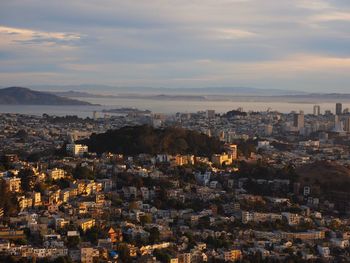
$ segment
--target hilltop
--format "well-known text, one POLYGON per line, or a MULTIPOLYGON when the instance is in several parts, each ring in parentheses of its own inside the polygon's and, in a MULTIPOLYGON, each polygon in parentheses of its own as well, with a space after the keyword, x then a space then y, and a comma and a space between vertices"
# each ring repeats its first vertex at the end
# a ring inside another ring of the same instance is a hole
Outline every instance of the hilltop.
POLYGON ((141 126, 130 126, 115 130, 110 130, 105 133, 99 134, 92 134, 89 139, 86 139, 78 142, 89 146, 89 151, 100 153, 108 152, 132 155, 144 153, 149 154, 165 153, 172 154, 191 154, 203 156, 210 156, 214 153, 222 152, 223 143, 216 139, 195 131, 186 130, 181 128, 170 127, 162 129, 156 129, 146 125, 141 126))
POLYGON ((93 105, 89 103, 82 101, 66 98, 60 97, 56 95, 44 92, 35 91, 27 88, 19 87, 11 87, 7 88, 0 89, 0 104, 11 105, 93 105))
POLYGON ((322 194, 329 194, 334 191, 341 192, 348 192, 350 185, 350 167, 342 166, 333 162, 319 161, 314 163, 301 166, 296 171, 299 176, 299 181, 304 185, 319 186, 322 194))

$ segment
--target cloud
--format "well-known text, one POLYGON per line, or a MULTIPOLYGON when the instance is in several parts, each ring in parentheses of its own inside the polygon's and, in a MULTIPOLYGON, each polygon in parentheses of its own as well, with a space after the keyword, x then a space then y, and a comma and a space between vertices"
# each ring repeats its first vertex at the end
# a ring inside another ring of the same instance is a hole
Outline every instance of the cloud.
POLYGON ((0 12, 0 65, 1 79, 15 84, 20 81, 35 84, 57 83, 74 84, 86 83, 159 86, 201 86, 240 85, 298 89, 299 87, 308 88, 307 83, 313 83, 312 88, 327 90, 331 81, 339 83, 338 90, 347 90, 350 77, 344 73, 349 70, 348 60, 350 56, 349 43, 350 2, 346 0, 200 0, 88 0, 66 0, 54 1, 32 0, 12 0, 2 2, 0 12))
POLYGON ((350 21, 350 12, 330 12, 328 13, 318 14, 310 18, 314 21, 324 22, 331 21, 350 21))
POLYGON ((53 45, 57 44, 58 45, 72 45, 83 37, 79 34, 74 33, 52 32, 48 32, 19 28, 0 26, 0 34, 3 38, 7 38, 7 40, 15 43, 28 44, 46 44, 53 45))
POLYGON ((249 31, 240 29, 232 28, 224 28, 220 29, 213 29, 211 33, 210 31, 210 35, 215 37, 219 39, 229 40, 234 39, 240 39, 249 38, 257 36, 257 34, 249 31))
POLYGON ((333 6, 328 2, 323 0, 297 0, 297 5, 298 7, 313 10, 320 10, 329 9, 333 6))

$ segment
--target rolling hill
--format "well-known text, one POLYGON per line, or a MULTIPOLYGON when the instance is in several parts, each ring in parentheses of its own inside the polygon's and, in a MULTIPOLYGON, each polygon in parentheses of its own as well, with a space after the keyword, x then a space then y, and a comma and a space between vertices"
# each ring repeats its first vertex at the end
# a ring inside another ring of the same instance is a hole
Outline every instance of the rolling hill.
POLYGON ((27 88, 19 87, 11 87, 7 88, 0 89, 0 104, 5 105, 93 105, 83 101, 66 98, 60 97, 50 93, 35 91, 27 88))

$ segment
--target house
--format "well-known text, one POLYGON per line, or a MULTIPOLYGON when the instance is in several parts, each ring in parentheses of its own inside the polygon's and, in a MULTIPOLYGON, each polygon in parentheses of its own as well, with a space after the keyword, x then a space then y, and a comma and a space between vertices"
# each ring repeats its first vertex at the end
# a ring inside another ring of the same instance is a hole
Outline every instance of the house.
POLYGON ((235 249, 231 249, 233 250, 226 251, 223 253, 224 261, 230 261, 234 262, 240 260, 242 258, 242 254, 241 250, 235 249))
POLYGON ((10 177, 12 178, 7 177, 9 178, 4 178, 5 182, 7 187, 10 192, 16 192, 16 193, 21 191, 21 179, 16 177, 10 177))
POLYGON ((89 218, 91 219, 81 219, 77 221, 77 224, 84 232, 88 230, 89 229, 90 229, 95 226, 96 222, 95 224, 95 219, 89 218))
POLYGON ((115 230, 113 227, 111 227, 108 232, 108 235, 112 243, 121 242, 123 241, 123 237, 122 232, 120 229, 115 230))
POLYGON ((80 249, 81 257, 81 263, 93 263, 95 259, 97 259, 99 256, 99 250, 92 247, 83 247, 80 249))
POLYGON ((62 169, 55 168, 51 170, 48 170, 48 174, 50 179, 54 180, 58 180, 64 178, 65 176, 65 171, 62 169))

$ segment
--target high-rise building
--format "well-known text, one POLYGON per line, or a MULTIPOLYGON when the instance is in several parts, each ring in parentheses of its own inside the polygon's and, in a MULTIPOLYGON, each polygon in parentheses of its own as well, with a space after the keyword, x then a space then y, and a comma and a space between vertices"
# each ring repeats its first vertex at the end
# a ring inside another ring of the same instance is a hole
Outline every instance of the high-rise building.
POLYGON ((334 118, 334 126, 338 126, 340 122, 340 117, 337 115, 335 115, 334 118))
POLYGON ((301 111, 299 114, 295 113, 294 116, 294 127, 295 127, 299 130, 303 128, 304 128, 304 113, 301 111))
POLYGON ((314 105, 313 109, 313 113, 315 116, 319 116, 320 114, 320 106, 318 105, 314 105))
POLYGON ((335 115, 334 118, 334 125, 333 132, 335 132, 339 133, 344 132, 344 129, 343 124, 340 119, 339 115, 335 115))
POLYGON ((267 125, 265 125, 264 129, 265 127, 264 132, 265 136, 271 136, 273 132, 273 125, 269 124, 267 125))
POLYGON ((93 111, 93 119, 96 120, 97 120, 98 116, 98 115, 97 111, 93 111))
POLYGON ((209 119, 214 119, 215 117, 215 110, 207 110, 206 113, 206 117, 209 119))
POLYGON ((349 133, 350 131, 350 117, 346 117, 344 126, 344 130, 349 133))
POLYGON ((336 103, 336 115, 341 115, 342 113, 342 103, 336 103))

